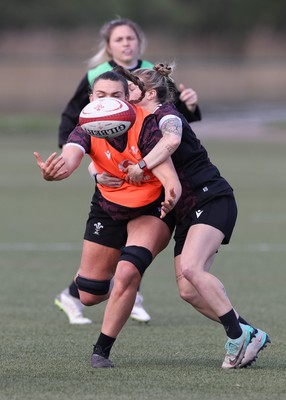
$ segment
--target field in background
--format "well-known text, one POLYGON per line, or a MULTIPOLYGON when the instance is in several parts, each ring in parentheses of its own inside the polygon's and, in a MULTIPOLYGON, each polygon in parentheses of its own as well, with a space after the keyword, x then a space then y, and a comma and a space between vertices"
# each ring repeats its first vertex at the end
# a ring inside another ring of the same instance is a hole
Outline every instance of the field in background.
POLYGON ((285 204, 286 190, 285 163, 285 124, 270 122, 262 124, 262 118, 252 133, 253 125, 241 118, 243 129, 230 121, 216 121, 209 114, 204 121, 195 125, 213 160, 234 187, 239 207, 239 218, 231 244, 220 250, 213 270, 224 282, 235 307, 248 319, 269 332, 273 343, 261 353, 256 364, 249 369, 224 372, 221 368, 224 351, 225 336, 220 326, 205 319, 178 298, 172 263, 172 245, 156 259, 146 274, 142 286, 146 309, 150 312, 153 321, 148 325, 138 325, 130 320, 115 344, 111 357, 117 367, 112 370, 94 370, 89 366, 92 346, 100 330, 104 305, 87 309, 85 314, 94 320, 93 326, 70 326, 65 316, 52 305, 55 295, 70 282, 79 262, 82 235, 92 193, 92 183, 86 171, 87 162, 67 181, 50 183, 43 181, 33 156, 33 150, 40 151, 44 158, 56 149, 56 133, 57 119, 46 121, 46 127, 42 133, 37 119, 2 121, 0 125, 1 152, 0 163, 0 184, 1 188, 0 273, 1 367, 0 398, 4 400, 51 400, 97 399, 105 400, 162 399, 227 400, 231 399, 252 400, 281 399, 285 397, 286 322, 285 311, 285 233, 286 219, 285 204), (240 137, 247 127, 249 135, 240 137))
POLYGON ((244 316, 269 332, 273 343, 260 355, 258 362, 251 369, 225 372, 220 368, 224 353, 225 336, 220 326, 205 319, 178 298, 173 269, 172 245, 157 258, 146 274, 142 286, 146 308, 152 316, 151 324, 142 326, 129 321, 115 344, 111 357, 117 367, 113 370, 94 370, 89 366, 92 346, 100 330, 105 305, 86 309, 86 315, 94 320, 93 326, 71 326, 64 315, 53 306, 54 296, 69 284, 79 263, 82 237, 93 187, 86 170, 87 160, 68 181, 48 183, 43 181, 33 156, 35 149, 45 157, 57 148, 57 128, 61 111, 85 72, 84 61, 92 55, 97 39, 84 31, 60 37, 50 32, 3 36, 0 45, 0 102, 0 185, 1 189, 0 272, 1 367, 0 400, 73 400, 77 399, 124 400, 170 399, 215 400, 259 400, 285 398, 286 321, 285 312, 285 233, 286 219, 285 204, 286 190, 285 165, 286 97, 285 54, 275 48, 277 41, 270 43, 264 40, 257 46, 252 44, 243 56, 223 56, 214 43, 174 43, 163 38, 150 38, 145 58, 155 61, 177 61, 176 80, 189 84, 198 92, 204 121, 194 124, 194 129, 207 147, 212 159, 234 187, 239 207, 239 217, 231 244, 221 249, 213 269, 224 283, 235 306, 244 316), (211 54, 204 52, 206 48, 211 49, 211 54))
MULTIPOLYGON (((197 91, 200 103, 204 107, 208 104, 244 104, 250 102, 262 102, 267 103, 286 102, 286 76, 285 72, 286 58, 284 40, 262 36, 255 39, 250 37, 241 53, 224 49, 223 44, 211 39, 202 41, 189 39, 179 41, 147 32, 148 44, 144 57, 154 62, 175 62, 177 66, 174 76, 177 83, 181 82, 197 91)), ((0 96, 1 107, 0 118, 4 113, 39 112, 43 113, 52 112, 60 113, 68 100, 72 95, 86 71, 86 61, 96 52, 97 38, 95 32, 80 30, 67 33, 58 33, 54 31, 26 32, 8 32, 1 37, 0 46, 0 85, 1 89, 0 96)))

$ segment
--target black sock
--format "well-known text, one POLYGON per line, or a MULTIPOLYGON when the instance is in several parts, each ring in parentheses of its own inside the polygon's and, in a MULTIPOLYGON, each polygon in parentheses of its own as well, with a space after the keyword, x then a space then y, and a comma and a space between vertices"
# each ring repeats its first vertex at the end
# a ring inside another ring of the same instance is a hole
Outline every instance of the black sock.
POLYGON ((240 337, 242 334, 242 330, 239 324, 239 322, 233 309, 227 313, 223 315, 219 318, 225 330, 228 337, 232 339, 236 339, 240 337))
POLYGON ((245 320, 244 320, 240 315, 238 319, 239 323, 240 323, 244 325, 248 325, 252 327, 254 330, 255 335, 257 332, 258 332, 256 328, 248 322, 245 320))
POLYGON ((251 325, 249 323, 240 316, 239 315, 238 319, 241 324, 246 325, 251 325))
POLYGON ((116 339, 116 338, 111 337, 106 335, 102 333, 100 333, 99 337, 94 347, 93 353, 95 354, 99 354, 105 357, 106 358, 108 358, 112 347, 116 339))
POLYGON ((70 284, 69 289, 69 291, 70 295, 74 297, 79 299, 80 298, 78 288, 75 282, 74 281, 70 284))

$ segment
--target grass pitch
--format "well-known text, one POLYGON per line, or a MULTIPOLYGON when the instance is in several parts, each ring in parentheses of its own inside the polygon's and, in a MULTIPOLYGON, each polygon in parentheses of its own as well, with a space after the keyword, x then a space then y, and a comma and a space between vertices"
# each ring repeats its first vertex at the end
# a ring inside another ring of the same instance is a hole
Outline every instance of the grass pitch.
POLYGON ((66 182, 43 182, 32 153, 35 149, 45 157, 56 149, 56 136, 45 132, 38 134, 28 131, 23 135, 15 128, 8 131, 1 125, 0 183, 1 187, 0 274, 1 367, 0 400, 83 399, 117 400, 170 399, 214 400, 245 399, 260 400, 285 398, 286 323, 285 310, 285 237, 286 213, 285 141, 204 141, 212 159, 235 189, 239 210, 238 222, 230 245, 222 248, 212 269, 222 280, 235 307, 243 316, 269 333, 272 343, 260 355, 257 362, 250 368, 244 370, 224 371, 220 367, 224 356, 225 334, 220 326, 202 317, 178 297, 173 271, 172 244, 154 262, 146 274, 140 289, 145 298, 145 306, 153 318, 147 326, 129 320, 115 344, 110 355, 117 368, 109 370, 94 370, 89 366, 92 346, 100 331, 104 305, 88 308, 85 314, 95 322, 89 326, 69 326, 66 316, 53 305, 54 296, 70 283, 79 263, 82 237, 93 187, 86 170, 88 161, 66 182))

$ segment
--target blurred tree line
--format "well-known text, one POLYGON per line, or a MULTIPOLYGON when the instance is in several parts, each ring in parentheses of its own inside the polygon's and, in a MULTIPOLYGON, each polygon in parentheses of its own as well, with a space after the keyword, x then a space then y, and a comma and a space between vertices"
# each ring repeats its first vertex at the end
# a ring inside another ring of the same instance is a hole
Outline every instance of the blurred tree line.
POLYGON ((98 27, 108 20, 112 19, 118 15, 122 17, 127 17, 135 20, 146 29, 156 31, 160 30, 165 35, 171 34, 176 37, 184 37, 190 35, 194 37, 201 37, 213 35, 218 38, 222 37, 237 41, 242 40, 253 31, 262 30, 268 30, 275 33, 284 35, 286 31, 285 16, 286 0, 155 0, 106 0, 102 1, 90 0, 51 0, 47 1, 39 0, 12 0, 5 3, 5 7, 1 7, 0 20, 0 30, 54 29, 65 30, 80 28, 91 28, 98 27))

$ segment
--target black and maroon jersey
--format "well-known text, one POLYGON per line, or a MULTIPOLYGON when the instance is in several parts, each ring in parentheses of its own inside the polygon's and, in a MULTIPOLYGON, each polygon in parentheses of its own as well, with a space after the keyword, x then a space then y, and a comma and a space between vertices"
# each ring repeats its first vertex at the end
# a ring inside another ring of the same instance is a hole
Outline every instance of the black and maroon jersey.
MULTIPOLYGON (((218 169, 210 160, 207 152, 183 115, 179 113, 174 105, 170 103, 166 103, 158 108, 154 113, 156 117, 156 126, 158 127, 161 119, 167 115, 173 115, 177 116, 181 119, 183 127, 181 144, 173 154, 172 159, 182 186, 182 195, 176 207, 177 219, 177 224, 181 221, 183 217, 190 213, 196 207, 201 205, 215 197, 232 193, 232 188, 228 183, 221 175, 218 169)), ((145 124, 149 130, 156 129, 154 125, 154 119, 150 116, 145 117, 145 124)))

